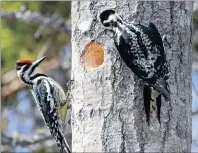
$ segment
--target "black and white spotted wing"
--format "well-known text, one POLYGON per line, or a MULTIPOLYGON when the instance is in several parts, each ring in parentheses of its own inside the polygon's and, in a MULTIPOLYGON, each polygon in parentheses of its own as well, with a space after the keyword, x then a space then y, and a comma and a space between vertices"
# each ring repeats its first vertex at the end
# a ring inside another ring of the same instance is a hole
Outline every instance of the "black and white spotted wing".
POLYGON ((119 32, 115 33, 115 37, 114 38, 115 44, 121 56, 127 65, 134 73, 145 81, 146 81, 150 84, 154 84, 157 80, 157 78, 163 78, 166 72, 164 71, 165 67, 166 59, 163 46, 162 40, 160 35, 157 29, 153 23, 150 23, 148 27, 145 26, 140 24, 136 24, 132 25, 126 24, 125 26, 119 34, 119 32))

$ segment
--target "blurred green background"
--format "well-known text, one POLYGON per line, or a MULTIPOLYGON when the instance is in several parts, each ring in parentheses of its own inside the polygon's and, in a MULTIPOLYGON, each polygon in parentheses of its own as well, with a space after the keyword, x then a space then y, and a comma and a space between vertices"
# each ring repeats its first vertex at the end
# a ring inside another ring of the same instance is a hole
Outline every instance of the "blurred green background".
MULTIPOLYGON (((23 21, 15 20, 15 21, 2 18, 1 23, 1 37, 2 43, 1 41, 2 57, 2 72, 4 75, 7 71, 8 72, 14 68, 15 63, 17 59, 25 59, 29 58, 33 60, 35 59, 45 43, 46 43, 47 39, 53 35, 54 35, 55 31, 45 31, 39 38, 35 38, 33 37, 35 33, 38 28, 38 24, 29 23, 31 24, 26 24, 25 25, 23 21)), ((1 2, 1 8, 7 11, 17 11, 22 8, 23 5, 27 10, 29 10, 33 12, 39 12, 44 15, 49 16, 53 14, 57 14, 58 15, 62 18, 66 19, 70 18, 71 4, 71 2, 65 1, 66 2, 54 1, 55 2, 49 1, 43 1, 39 2, 1 2)), ((69 40, 68 39, 67 35, 64 33, 58 33, 58 35, 55 43, 53 44, 56 45, 57 50, 64 45, 64 43, 69 40)))

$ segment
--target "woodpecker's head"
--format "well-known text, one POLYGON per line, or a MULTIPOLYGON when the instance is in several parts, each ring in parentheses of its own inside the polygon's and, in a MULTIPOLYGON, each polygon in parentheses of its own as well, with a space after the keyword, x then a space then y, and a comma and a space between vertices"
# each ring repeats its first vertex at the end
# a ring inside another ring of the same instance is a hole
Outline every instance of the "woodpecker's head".
POLYGON ((117 27, 119 23, 123 23, 121 22, 123 21, 121 17, 116 13, 115 12, 114 10, 107 10, 103 11, 100 15, 100 20, 102 24, 103 24, 105 28, 112 29, 115 27, 117 27))
POLYGON ((29 80, 35 69, 46 57, 47 56, 43 57, 34 62, 30 60, 18 60, 16 63, 16 68, 18 77, 22 79, 24 82, 29 80))

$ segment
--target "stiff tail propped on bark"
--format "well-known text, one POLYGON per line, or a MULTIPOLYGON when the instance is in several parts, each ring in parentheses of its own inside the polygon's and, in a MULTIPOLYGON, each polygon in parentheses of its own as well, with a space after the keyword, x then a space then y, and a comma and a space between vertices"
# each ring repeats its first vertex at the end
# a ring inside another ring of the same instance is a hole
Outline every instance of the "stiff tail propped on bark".
POLYGON ((152 102, 156 103, 154 105, 156 109, 157 118, 160 124, 161 124, 160 116, 161 108, 161 104, 162 100, 161 102, 162 94, 166 100, 170 100, 170 96, 169 91, 167 87, 168 86, 164 86, 160 84, 158 83, 160 82, 156 83, 155 87, 156 88, 152 89, 153 88, 147 85, 144 86, 144 93, 143 91, 144 99, 144 105, 146 117, 146 120, 149 126, 150 122, 150 110, 152 102), (160 93, 156 96, 158 97, 152 97, 154 91, 155 92, 157 91, 160 93))
POLYGON ((56 140, 60 140, 61 141, 57 141, 57 146, 58 144, 61 153, 71 153, 69 146, 65 138, 64 137, 64 136, 61 130, 60 129, 57 133, 56 140))
POLYGON ((161 95, 158 95, 158 97, 156 99, 157 113, 157 117, 160 124, 161 124, 160 116, 161 108, 161 95))
POLYGON ((149 126, 150 123, 150 109, 151 95, 151 88, 148 86, 146 85, 145 84, 143 93, 144 97, 144 105, 146 117, 146 120, 149 126))

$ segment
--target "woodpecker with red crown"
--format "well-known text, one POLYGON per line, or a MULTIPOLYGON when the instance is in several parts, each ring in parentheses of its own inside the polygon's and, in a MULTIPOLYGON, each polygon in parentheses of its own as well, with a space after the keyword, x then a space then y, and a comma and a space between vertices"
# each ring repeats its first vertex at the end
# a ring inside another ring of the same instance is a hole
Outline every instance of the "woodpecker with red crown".
POLYGON ((133 23, 128 23, 124 21, 120 15, 113 10, 109 9, 110 10, 105 10, 100 14, 99 18, 104 27, 112 32, 115 45, 121 57, 128 67, 141 79, 145 82, 144 91, 144 102, 146 117, 149 125, 150 109, 150 103, 152 99, 151 92, 153 89, 159 93, 156 99, 157 113, 158 119, 160 123, 161 94, 167 101, 170 101, 170 93, 168 84, 169 72, 165 53, 163 44, 162 39, 158 30, 154 24, 150 22, 147 26, 141 24, 133 23))
POLYGON ((40 110, 43 116, 45 122, 50 131, 51 135, 53 136, 56 141, 61 153, 69 153, 71 152, 67 142, 63 134, 62 127, 60 122, 61 114, 60 110, 62 106, 64 106, 66 102, 66 97, 64 92, 60 85, 55 81, 51 78, 44 74, 39 73, 35 73, 35 70, 37 67, 46 57, 41 58, 37 60, 38 61, 33 62, 30 60, 18 60, 16 63, 16 68, 18 77, 29 87, 40 110))

